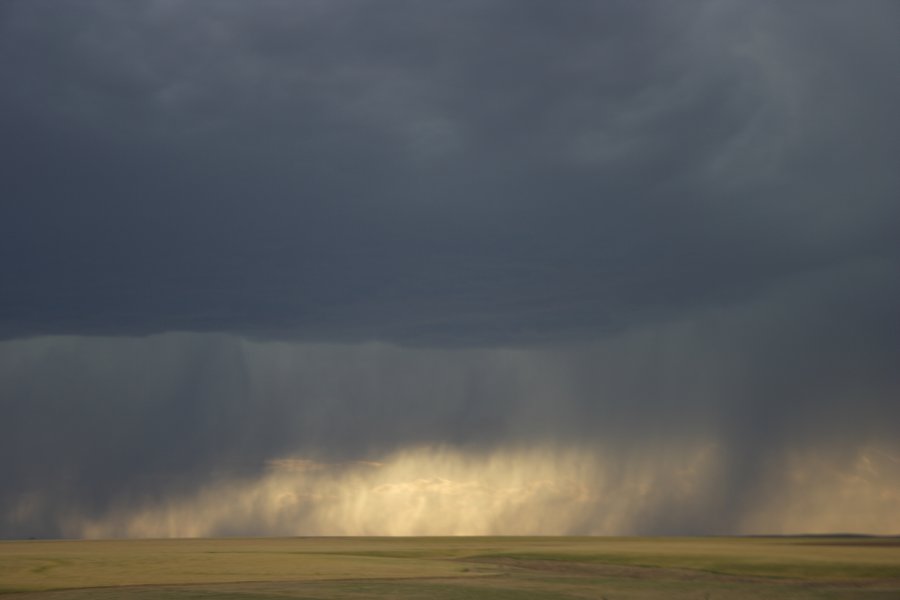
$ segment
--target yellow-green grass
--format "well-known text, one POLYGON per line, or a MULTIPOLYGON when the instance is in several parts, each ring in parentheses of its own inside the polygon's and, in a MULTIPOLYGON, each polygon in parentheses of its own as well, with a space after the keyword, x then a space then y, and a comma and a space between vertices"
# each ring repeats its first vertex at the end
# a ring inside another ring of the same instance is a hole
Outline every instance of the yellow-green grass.
POLYGON ((0 542, 0 591, 24 591, 92 587, 261 581, 292 581, 377 578, 434 577, 466 574, 461 565, 445 561, 346 554, 347 549, 358 545, 350 539, 233 539, 54 541, 0 542))
POLYGON ((75 600, 118 598, 147 600, 201 598, 266 599, 283 598, 605 598, 609 600, 654 598, 741 599, 764 597, 892 600, 900 598, 900 540, 877 538, 717 538, 455 537, 447 538, 328 538, 36 541, 0 541, 0 593, 34 599, 75 600))

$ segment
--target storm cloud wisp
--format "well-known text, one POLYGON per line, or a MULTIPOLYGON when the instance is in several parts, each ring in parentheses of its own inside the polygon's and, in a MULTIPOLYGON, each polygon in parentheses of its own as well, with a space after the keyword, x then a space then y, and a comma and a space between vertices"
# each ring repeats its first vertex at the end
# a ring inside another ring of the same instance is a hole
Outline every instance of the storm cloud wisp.
POLYGON ((0 536, 292 534, 900 532, 891 510, 900 495, 900 315, 900 126, 896 3, 690 1, 573 3, 365 1, 147 1, 6 1, 0 14, 0 130, 4 173, 0 195, 0 536))

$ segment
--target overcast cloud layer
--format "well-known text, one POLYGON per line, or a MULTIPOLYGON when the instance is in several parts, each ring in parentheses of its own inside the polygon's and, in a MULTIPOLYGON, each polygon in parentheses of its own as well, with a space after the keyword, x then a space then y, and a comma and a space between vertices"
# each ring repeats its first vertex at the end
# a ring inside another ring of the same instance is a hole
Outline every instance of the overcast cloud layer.
MULTIPOLYGON (((134 525, 164 505, 200 506, 209 491, 270 482, 272 461, 316 460, 316 466, 393 459, 381 473, 406 472, 412 448, 426 448, 417 465, 494 476, 466 460, 495 455, 515 463, 516 448, 545 447, 546 468, 584 459, 594 493, 567 523, 531 519, 528 533, 757 533, 760 529, 855 527, 886 532, 849 514, 882 510, 853 499, 854 509, 822 508, 818 525, 759 509, 816 457, 839 474, 817 476, 822 488, 858 485, 866 469, 872 499, 900 491, 900 5, 893 1, 6 1, 0 5, 0 536, 335 532, 319 508, 299 508, 276 519, 253 512, 169 531, 134 525), (640 510, 615 523, 593 521, 620 488, 614 473, 642 473, 640 510), (688 457, 680 468, 695 473, 690 491, 671 477, 666 455, 688 457)), ((452 532, 509 533, 509 511, 452 532)), ((334 489, 397 482, 346 472, 334 489)), ((400 531, 363 525, 340 533, 400 531)))

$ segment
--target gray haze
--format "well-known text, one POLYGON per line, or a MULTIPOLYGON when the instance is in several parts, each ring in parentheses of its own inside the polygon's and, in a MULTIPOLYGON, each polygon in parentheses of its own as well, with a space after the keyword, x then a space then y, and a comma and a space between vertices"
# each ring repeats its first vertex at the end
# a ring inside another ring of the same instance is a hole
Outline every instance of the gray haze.
MULTIPOLYGON (((188 498, 209 483, 255 481, 273 459, 302 456, 320 461, 374 460, 408 448, 442 444, 478 456, 504 448, 541 443, 600 452, 621 469, 700 439, 715 445, 720 466, 696 501, 675 503, 661 490, 632 533, 746 533, 745 516, 786 482, 788 456, 815 455, 835 464, 875 448, 897 464, 900 400, 900 76, 900 6, 895 1, 629 1, 171 1, 6 0, 0 14, 0 536, 69 536, 64 519, 100 519, 127 506, 151 507, 188 498)), ((872 476, 876 491, 900 492, 897 471, 872 476)), ((278 533, 251 521, 231 533, 278 533)), ((594 532, 586 522, 571 523, 563 533, 594 532)))

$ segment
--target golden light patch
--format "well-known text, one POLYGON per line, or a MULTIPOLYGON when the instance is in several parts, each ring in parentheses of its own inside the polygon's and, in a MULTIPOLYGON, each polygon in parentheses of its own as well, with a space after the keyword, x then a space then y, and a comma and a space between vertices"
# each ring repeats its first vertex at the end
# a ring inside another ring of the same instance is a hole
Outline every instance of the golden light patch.
MULTIPOLYGON (((628 456, 570 448, 514 448, 480 452, 430 447, 407 449, 372 461, 325 463, 291 456, 268 462, 268 469, 255 480, 219 482, 192 496, 136 510, 125 507, 100 520, 69 519, 66 530, 69 535, 92 538, 124 536, 141 537, 201 537, 221 535, 353 535, 415 536, 424 535, 626 535, 647 532, 648 522, 664 519, 668 527, 679 527, 679 518, 694 526, 715 510, 723 467, 714 444, 706 443, 628 456)), ((792 457, 784 476, 762 495, 759 507, 751 507, 735 533, 766 533, 846 531, 880 533, 900 530, 900 519, 895 510, 900 503, 900 465, 872 449, 865 449, 845 464, 813 455, 792 457)))
POLYGON ((605 458, 602 452, 547 448, 507 449, 481 453, 431 447, 404 450, 374 461, 323 463, 293 456, 270 461, 263 475, 252 481, 228 481, 213 485, 190 497, 135 511, 125 507, 104 519, 89 521, 74 518, 67 526, 67 534, 83 537, 133 536, 137 537, 206 536, 227 534, 318 535, 450 535, 607 533, 624 534, 632 531, 642 511, 654 510, 662 493, 686 505, 700 489, 695 481, 709 472, 711 453, 703 446, 683 453, 680 461, 667 460, 665 472, 658 472, 652 456, 623 468, 619 461, 605 458))

